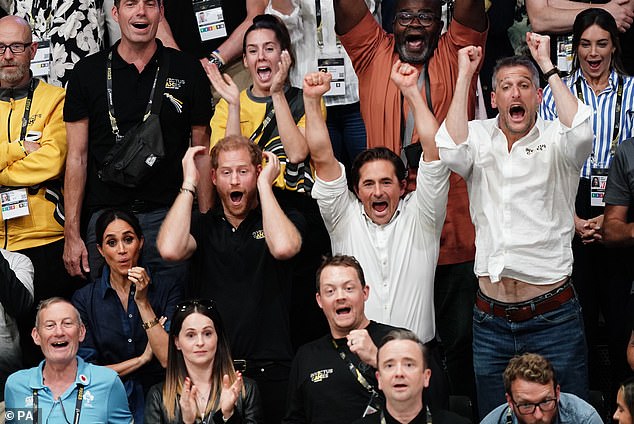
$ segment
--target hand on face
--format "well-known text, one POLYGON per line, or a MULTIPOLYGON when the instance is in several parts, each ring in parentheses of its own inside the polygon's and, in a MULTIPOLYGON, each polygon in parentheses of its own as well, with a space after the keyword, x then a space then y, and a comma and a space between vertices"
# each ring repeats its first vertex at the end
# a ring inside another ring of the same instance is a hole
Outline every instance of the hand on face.
POLYGON ((313 72, 305 75, 303 83, 303 94, 305 98, 321 98, 324 94, 330 90, 330 83, 332 79, 332 74, 325 72, 313 72))
POLYGON ((131 282, 131 283, 136 285, 136 289, 134 297, 135 302, 143 302, 147 301, 147 296, 148 288, 150 283, 150 279, 147 273, 143 267, 135 266, 128 270, 128 278, 131 282))
POLYGON ((263 168, 258 178, 258 181, 262 181, 266 183, 271 186, 278 176, 280 172, 280 164, 279 159, 274 153, 268 152, 263 152, 263 156, 267 162, 263 168))
POLYGON ((287 50, 282 50, 280 57, 280 61, 278 64, 278 69, 276 73, 273 78, 270 89, 270 94, 283 91, 288 75, 288 73, 292 63, 290 55, 287 50))
POLYGON ((195 161, 198 155, 208 155, 207 148, 203 146, 196 146, 194 147, 190 147, 186 152, 182 160, 183 174, 183 178, 184 186, 191 184, 195 187, 197 186, 200 177, 195 161))

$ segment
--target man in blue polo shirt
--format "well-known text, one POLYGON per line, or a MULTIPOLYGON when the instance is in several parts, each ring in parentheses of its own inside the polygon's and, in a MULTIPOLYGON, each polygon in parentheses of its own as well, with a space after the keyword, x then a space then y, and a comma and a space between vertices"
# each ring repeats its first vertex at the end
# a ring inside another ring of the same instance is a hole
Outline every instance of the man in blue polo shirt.
POLYGON ((61 298, 52 298, 43 301, 38 308, 35 327, 32 332, 33 341, 41 347, 45 358, 38 367, 19 371, 11 375, 7 381, 5 389, 6 415, 8 422, 19 419, 26 414, 33 414, 26 418, 30 422, 59 422, 127 424, 133 421, 129 410, 125 390, 115 371, 106 368, 86 363, 77 355, 78 348, 85 335, 85 328, 76 309, 67 301, 61 298))

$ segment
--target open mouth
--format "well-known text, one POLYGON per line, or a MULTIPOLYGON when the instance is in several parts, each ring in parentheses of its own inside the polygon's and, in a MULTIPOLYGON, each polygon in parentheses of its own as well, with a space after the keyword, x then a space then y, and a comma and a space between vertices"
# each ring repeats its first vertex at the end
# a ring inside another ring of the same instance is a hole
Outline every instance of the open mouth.
POLYGON ((407 49, 411 51, 419 51, 423 50, 425 42, 425 40, 423 36, 419 34, 413 34, 409 35, 405 35, 405 41, 407 49))
POLYGON ((68 341, 59 341, 57 342, 53 342, 52 345, 55 348, 63 348, 69 345, 68 341))
POLYGON ((133 23, 132 26, 137 29, 141 29, 141 30, 145 29, 149 27, 149 24, 147 23, 133 23))
POLYGON ((343 315, 348 314, 351 312, 351 308, 349 307, 345 307, 341 308, 337 308, 336 310, 336 314, 339 315, 343 315))
POLYGON ((588 60, 587 63, 590 69, 595 71, 599 69, 601 65, 601 60, 588 60))
POLYGON ((388 205, 389 204, 385 201, 378 201, 372 203, 372 208, 377 212, 383 212, 387 209, 388 205))
POLYGON ((266 66, 262 66, 264 67, 257 67, 256 71, 258 78, 262 81, 267 81, 271 78, 272 72, 271 68, 266 66))
POLYGON ((523 106, 519 105, 515 105, 510 107, 509 111, 511 118, 515 121, 519 121, 523 119, 525 114, 525 110, 523 106))
POLYGON ((234 191, 230 193, 230 198, 232 202, 236 204, 240 203, 244 195, 245 194, 239 191, 234 191))

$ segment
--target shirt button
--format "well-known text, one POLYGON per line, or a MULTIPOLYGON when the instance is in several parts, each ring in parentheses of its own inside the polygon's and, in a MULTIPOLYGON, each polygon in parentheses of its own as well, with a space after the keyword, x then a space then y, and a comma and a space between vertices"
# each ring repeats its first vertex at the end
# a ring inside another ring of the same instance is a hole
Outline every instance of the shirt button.
POLYGON ((130 343, 132 343, 132 339, 129 338, 128 341, 130 343))

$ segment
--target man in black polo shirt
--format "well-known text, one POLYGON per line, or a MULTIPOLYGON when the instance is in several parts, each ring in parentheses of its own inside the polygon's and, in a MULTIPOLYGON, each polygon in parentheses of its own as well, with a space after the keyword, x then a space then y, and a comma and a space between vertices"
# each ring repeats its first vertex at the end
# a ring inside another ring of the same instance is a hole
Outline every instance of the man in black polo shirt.
POLYGON ((306 344, 299 349, 293 361, 289 383, 288 408, 283 424, 348 424, 364 416, 376 412, 383 403, 375 375, 377 345, 394 327, 369 320, 365 314, 364 305, 369 293, 362 268, 353 256, 339 255, 325 260, 316 272, 317 290, 316 299, 328 322, 331 331, 328 335, 306 344))
MULTIPOLYGON (((163 46, 155 37, 162 14, 161 0, 117 0, 111 13, 121 28, 122 39, 109 50, 87 57, 78 63, 68 86, 64 115, 67 129, 68 151, 65 179, 65 209, 66 215, 64 261, 71 276, 89 272, 96 278, 102 262, 95 245, 94 224, 100 210, 110 207, 129 209, 137 215, 144 232, 146 246, 143 250, 142 263, 161 272, 169 272, 177 278, 182 278, 184 265, 174 266, 167 270, 155 247, 155 239, 160 225, 177 194, 182 182, 180 162, 190 144, 209 147, 210 128, 209 123, 212 112, 209 84, 199 63, 185 54, 163 46), (115 143, 117 128, 122 135, 141 121, 149 106, 153 84, 163 93, 159 117, 165 148, 165 156, 148 179, 136 187, 130 188, 102 181, 99 175, 104 159, 115 143), (88 220, 85 244, 80 235, 80 218, 88 220), (158 82, 158 68, 164 66, 168 69, 165 82, 158 82), (110 90, 107 76, 111 72, 110 90), (109 117, 110 107, 114 113, 109 117)), ((208 179, 204 179, 198 191, 199 207, 204 211, 211 206, 211 186, 208 179)), ((198 164, 202 172, 209 172, 209 161, 202 157, 198 164)))
POLYGON ((293 264, 292 258, 300 251, 305 224, 302 216, 294 211, 282 211, 273 193, 272 185, 279 172, 280 166, 277 156, 268 152, 263 153, 269 164, 262 168, 262 153, 258 146, 241 136, 230 136, 219 141, 211 151, 212 179, 216 186, 219 203, 211 212, 191 215, 194 189, 202 178, 194 164, 194 157, 207 154, 203 147, 192 147, 183 158, 183 185, 161 228, 157 241, 159 251, 165 259, 178 261, 192 258, 193 284, 187 289, 187 297, 214 298, 223 318, 230 341, 233 357, 244 370, 244 375, 258 382, 262 396, 266 424, 279 423, 282 416, 292 351, 289 332, 289 309, 293 264))

